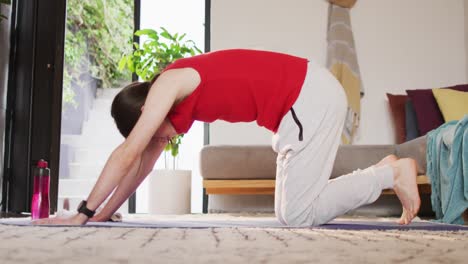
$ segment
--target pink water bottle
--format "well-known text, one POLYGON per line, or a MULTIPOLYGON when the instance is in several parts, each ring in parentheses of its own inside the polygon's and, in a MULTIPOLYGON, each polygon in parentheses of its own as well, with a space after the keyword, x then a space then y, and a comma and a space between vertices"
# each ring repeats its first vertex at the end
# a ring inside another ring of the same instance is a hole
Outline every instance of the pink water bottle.
POLYGON ((49 216, 50 203, 49 199, 50 179, 50 171, 47 161, 42 159, 38 161, 37 165, 34 169, 33 176, 34 174, 34 180, 33 193, 31 205, 31 215, 32 219, 48 218, 49 216))

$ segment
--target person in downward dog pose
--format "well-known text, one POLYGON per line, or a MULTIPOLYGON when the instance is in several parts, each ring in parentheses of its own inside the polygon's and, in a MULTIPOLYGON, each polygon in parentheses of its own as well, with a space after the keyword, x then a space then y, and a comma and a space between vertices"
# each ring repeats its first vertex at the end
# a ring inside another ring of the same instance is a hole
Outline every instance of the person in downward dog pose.
POLYGON ((53 218, 38 220, 36 224, 83 224, 89 221, 106 221, 136 189, 153 168, 154 164, 170 139, 174 136, 188 131, 195 120, 206 122, 221 120, 232 122, 255 122, 273 132, 272 146, 277 155, 277 166, 275 196, 275 214, 281 223, 292 226, 313 226, 323 224, 357 207, 374 202, 384 189, 393 189, 401 202, 403 211, 399 224, 409 224, 416 215, 421 204, 416 181, 416 162, 412 159, 399 159, 393 155, 388 156, 375 165, 335 179, 329 179, 341 137, 347 106, 347 100, 343 88, 329 71, 312 60, 275 52, 252 50, 235 49, 217 51, 180 59, 170 65, 150 82, 134 82, 123 89, 114 99, 111 113, 120 132, 126 140, 113 151, 87 200, 82 202, 76 215, 68 218, 53 218), (100 212, 94 216, 95 210, 113 193, 111 197, 100 212))

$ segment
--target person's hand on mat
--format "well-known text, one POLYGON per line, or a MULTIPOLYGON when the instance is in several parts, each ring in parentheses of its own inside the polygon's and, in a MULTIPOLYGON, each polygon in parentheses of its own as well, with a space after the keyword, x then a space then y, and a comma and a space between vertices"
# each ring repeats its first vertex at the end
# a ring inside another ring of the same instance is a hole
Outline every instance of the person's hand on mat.
POLYGON ((105 222, 108 220, 106 219, 105 219, 99 216, 101 215, 98 214, 88 220, 90 222, 105 222))
POLYGON ((81 214, 77 214, 72 216, 66 217, 56 217, 33 220, 32 223, 34 225, 82 225, 86 223, 88 219, 85 215, 81 214))
POLYGON ((117 212, 118 213, 114 213, 110 218, 104 218, 102 215, 98 214, 88 220, 90 222, 108 222, 106 221, 115 222, 122 222, 122 214, 117 212))

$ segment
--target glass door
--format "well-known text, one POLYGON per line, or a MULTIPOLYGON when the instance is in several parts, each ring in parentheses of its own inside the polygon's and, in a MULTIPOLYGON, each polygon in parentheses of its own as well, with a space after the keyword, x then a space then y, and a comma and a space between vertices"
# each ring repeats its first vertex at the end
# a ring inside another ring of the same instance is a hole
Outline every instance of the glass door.
MULTIPOLYGON (((131 82, 132 77, 130 72, 123 70, 119 70, 118 65, 123 53, 132 49, 134 26, 134 0, 68 0, 64 53, 62 117, 61 126, 60 159, 58 202, 59 211, 64 205, 71 210, 75 210, 81 200, 87 197, 95 183, 107 159, 115 148, 123 141, 123 137, 118 133, 110 113, 111 104, 114 97, 122 87, 131 82)), ((118 212, 128 213, 127 201, 118 212)))
MULTIPOLYGON (((135 1, 131 0, 67 0, 67 20, 66 24, 62 114, 60 152, 60 165, 58 199, 58 208, 62 209, 65 204, 71 211, 75 209, 79 202, 87 197, 95 183, 109 155, 124 139, 120 136, 110 115, 110 107, 113 99, 120 89, 132 80, 131 73, 117 70, 123 53, 127 53, 133 49, 134 14, 139 14, 140 29, 153 29, 159 31, 162 26, 174 34, 186 34, 186 38, 194 41, 200 50, 204 50, 205 0, 180 0, 176 1, 148 0, 135 1), (134 6, 141 8, 134 11, 134 6)), ((204 123, 196 122, 188 133, 184 136, 178 159, 178 168, 192 170, 192 212, 202 212, 202 183, 198 167, 198 155, 203 145, 204 135, 204 123)), ((146 180, 136 192, 136 213, 146 213, 148 202, 148 185, 146 180)), ((164 168, 164 153, 156 164, 155 169, 164 168)), ((129 213, 127 201, 118 211, 122 213, 129 213)))

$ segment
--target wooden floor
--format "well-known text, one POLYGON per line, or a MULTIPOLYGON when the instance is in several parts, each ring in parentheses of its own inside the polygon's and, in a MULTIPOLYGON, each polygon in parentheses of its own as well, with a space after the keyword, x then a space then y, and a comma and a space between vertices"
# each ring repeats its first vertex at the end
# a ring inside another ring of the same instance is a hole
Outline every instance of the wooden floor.
MULTIPOLYGON (((245 180, 203 180, 203 186, 206 190, 206 194, 236 194, 240 195, 247 194, 269 194, 273 195, 275 191, 275 180, 271 179, 249 179, 245 180)), ((428 178, 425 174, 417 177, 417 181, 420 193, 431 193, 431 188, 430 183, 428 178)), ((385 195, 393 195, 395 194, 393 190, 384 190, 382 194, 385 195)))

